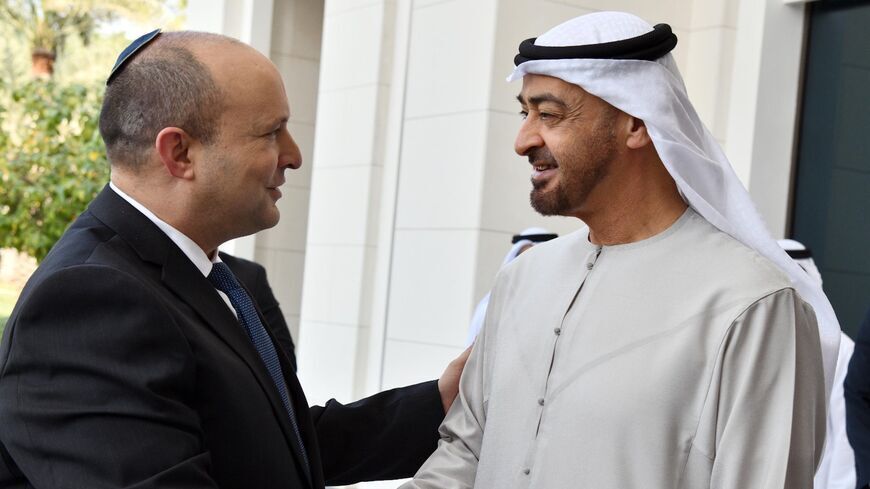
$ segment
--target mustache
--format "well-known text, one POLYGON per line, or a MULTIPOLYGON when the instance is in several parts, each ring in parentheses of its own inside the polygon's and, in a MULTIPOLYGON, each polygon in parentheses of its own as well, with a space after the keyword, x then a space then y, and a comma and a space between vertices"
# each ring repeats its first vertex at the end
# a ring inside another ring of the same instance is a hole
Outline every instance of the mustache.
POLYGON ((534 148, 527 155, 529 163, 532 165, 541 164, 546 164, 552 166, 559 166, 558 163, 550 151, 546 148, 534 148))

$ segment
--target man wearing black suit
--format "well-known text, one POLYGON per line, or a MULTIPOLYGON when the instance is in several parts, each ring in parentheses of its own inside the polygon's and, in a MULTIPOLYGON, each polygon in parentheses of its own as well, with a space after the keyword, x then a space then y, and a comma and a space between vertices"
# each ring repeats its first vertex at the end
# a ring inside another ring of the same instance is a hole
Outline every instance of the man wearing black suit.
POLYGON ((854 351, 849 363, 844 385, 846 412, 846 430, 849 441, 854 450, 857 479, 856 488, 861 489, 870 488, 870 310, 868 310, 865 317, 856 334, 854 351))
POLYGON ((299 168, 302 157, 286 126, 290 114, 282 80, 272 63, 250 47, 225 37, 199 33, 155 34, 123 55, 109 79, 100 124, 112 170, 111 182, 62 237, 26 286, 8 322, 0 350, 0 487, 63 488, 310 488, 411 475, 436 445, 438 424, 456 392, 461 359, 453 362, 441 380, 382 393, 346 406, 333 401, 310 410, 280 337, 215 251, 222 242, 276 225, 284 170, 299 168))

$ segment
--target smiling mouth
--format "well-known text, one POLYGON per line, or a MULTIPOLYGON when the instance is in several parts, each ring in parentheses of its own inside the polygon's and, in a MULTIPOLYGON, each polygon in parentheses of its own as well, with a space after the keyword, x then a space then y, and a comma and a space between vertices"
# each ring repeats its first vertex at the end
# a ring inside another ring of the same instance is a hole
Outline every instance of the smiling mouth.
POLYGON ((531 175, 531 179, 533 183, 543 183, 543 181, 553 176, 556 172, 558 165, 554 165, 549 163, 541 163, 537 164, 532 165, 533 170, 531 175))

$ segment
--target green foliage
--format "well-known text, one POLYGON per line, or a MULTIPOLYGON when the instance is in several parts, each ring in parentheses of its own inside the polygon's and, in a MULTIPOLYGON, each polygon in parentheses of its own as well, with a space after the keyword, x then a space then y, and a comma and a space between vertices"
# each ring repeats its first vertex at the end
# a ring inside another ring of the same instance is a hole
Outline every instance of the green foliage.
POLYGON ((114 20, 120 17, 144 21, 158 17, 164 9, 163 2, 159 0, 0 0, 0 19, 14 26, 21 34, 25 35, 33 51, 40 51, 57 56, 71 36, 78 36, 87 46, 98 25, 114 20))
POLYGON ((9 82, 24 79, 29 71, 31 64, 30 50, 24 38, 18 34, 12 26, 4 22, 0 18, 0 79, 9 82))
POLYGON ((14 248, 41 260, 68 226, 108 181, 109 168, 98 129, 98 120, 103 88, 74 84, 61 86, 51 81, 31 81, 14 88, 0 82, 0 157, 0 247, 14 248))
MULTIPOLYGON (((66 228, 109 179, 103 144, 98 134, 98 115, 104 89, 102 85, 118 54, 133 38, 158 26, 172 30, 182 27, 186 0, 0 0, 0 247, 10 247, 29 254, 41 260, 66 228), (49 81, 28 81, 31 64, 31 53, 42 50, 59 56, 54 75, 49 81)), ((0 307, 0 324, 4 321, 0 307)))

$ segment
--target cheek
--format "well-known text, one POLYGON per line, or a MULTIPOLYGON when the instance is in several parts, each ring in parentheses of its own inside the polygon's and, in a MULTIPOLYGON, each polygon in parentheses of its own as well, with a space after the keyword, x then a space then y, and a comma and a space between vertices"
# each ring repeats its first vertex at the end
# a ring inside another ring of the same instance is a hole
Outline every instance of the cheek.
POLYGON ((548 131, 544 138, 547 148, 557 163, 562 164, 563 160, 568 159, 577 154, 579 149, 583 147, 585 143, 584 139, 579 131, 559 128, 548 131))
POLYGON ((268 174, 272 173, 276 170, 280 156, 280 152, 276 144, 271 144, 260 148, 257 152, 250 154, 249 163, 251 167, 256 167, 256 172, 262 174, 268 174))
POLYGON ((586 138, 580 137, 578 134, 576 137, 566 141, 558 148, 558 153, 555 155, 560 165, 564 164, 570 167, 575 167, 582 164, 584 159, 589 152, 590 141, 586 138))

